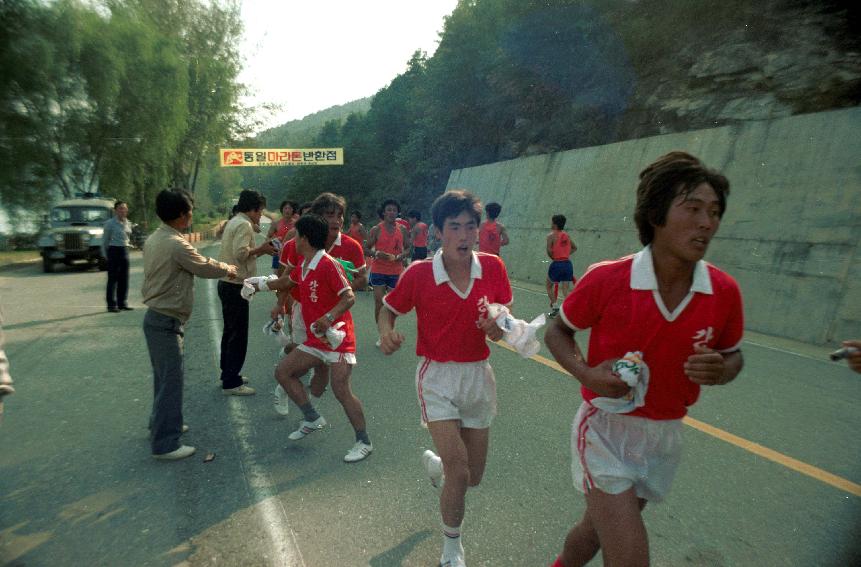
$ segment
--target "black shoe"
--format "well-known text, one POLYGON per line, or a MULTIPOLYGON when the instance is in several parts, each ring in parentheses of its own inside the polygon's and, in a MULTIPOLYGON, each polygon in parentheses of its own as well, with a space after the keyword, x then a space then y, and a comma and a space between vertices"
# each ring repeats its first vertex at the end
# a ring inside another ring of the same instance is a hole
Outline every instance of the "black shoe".
POLYGON ((119 310, 126 311, 130 311, 135 309, 129 306, 121 306, 120 305, 119 310))
POLYGON ((118 313, 120 312, 120 308, 116 307, 109 307, 108 306, 107 311, 113 313, 118 313))

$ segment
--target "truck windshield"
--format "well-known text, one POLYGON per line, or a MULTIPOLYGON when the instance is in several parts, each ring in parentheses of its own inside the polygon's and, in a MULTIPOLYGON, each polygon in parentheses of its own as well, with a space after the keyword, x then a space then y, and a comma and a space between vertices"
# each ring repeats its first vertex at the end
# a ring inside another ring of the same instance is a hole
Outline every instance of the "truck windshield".
POLYGON ((67 207, 56 207, 52 209, 51 218, 53 222, 85 222, 89 223, 98 222, 106 222, 111 216, 110 210, 102 207, 71 206, 67 207))

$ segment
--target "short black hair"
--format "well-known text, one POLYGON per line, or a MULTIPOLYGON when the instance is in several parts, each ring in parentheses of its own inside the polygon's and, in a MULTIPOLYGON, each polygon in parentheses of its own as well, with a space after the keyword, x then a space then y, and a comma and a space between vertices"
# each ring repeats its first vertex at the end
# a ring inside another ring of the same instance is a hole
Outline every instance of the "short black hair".
POLYGON ((421 214, 419 211, 415 210, 410 210, 407 215, 408 218, 414 218, 420 221, 421 219, 421 214))
POLYGON ((454 190, 444 193, 434 201, 431 207, 431 215, 434 225, 438 230, 442 231, 447 218, 455 217, 465 211, 472 215, 476 225, 480 224, 482 209, 480 201, 477 197, 468 191, 464 190, 454 190))
POLYGON ((564 230, 567 220, 565 216, 561 214, 557 214, 552 216, 551 220, 552 224, 556 226, 560 230, 564 230))
POLYGON ((309 244, 314 248, 319 250, 324 248, 329 229, 329 225, 320 215, 309 213, 300 217, 296 224, 297 235, 308 239, 309 244))
POLYGON ((391 199, 387 199, 383 201, 378 211, 378 216, 383 217, 386 207, 390 205, 394 205, 399 213, 401 209, 399 204, 397 200, 391 199))
POLYGON ((279 212, 283 211, 284 206, 289 204, 291 207, 294 213, 298 212, 298 204, 296 201, 290 200, 283 200, 279 206, 279 212))
POLYGON ((193 198, 186 191, 179 189, 165 189, 158 193, 155 202, 157 215, 163 222, 168 223, 177 219, 192 210, 194 202, 193 198))
POLYGON ((634 218, 639 234, 639 239, 644 246, 650 244, 654 238, 654 226, 665 226, 668 211, 675 198, 680 195, 686 196, 699 185, 706 183, 712 187, 718 198, 721 218, 725 211, 730 188, 728 178, 716 171, 708 168, 697 158, 690 154, 680 151, 673 151, 659 158, 640 173, 640 182, 638 186, 634 218))
POLYGON ((339 195, 329 192, 323 192, 316 197, 311 203, 310 212, 321 216, 331 211, 340 209, 342 215, 346 210, 346 200, 339 195))
POLYGON ((238 212, 244 212, 255 211, 264 208, 266 205, 266 199, 260 192, 253 190, 243 190, 240 193, 237 205, 236 206, 238 212))
POLYGON ((123 205, 127 205, 127 202, 121 200, 117 200, 115 203, 113 208, 116 210, 117 209, 121 206, 123 205))
POLYGON ((362 215, 360 211, 356 210, 351 211, 351 215, 355 215, 360 221, 362 219, 362 215))
POLYGON ((493 220, 497 218, 501 212, 502 208, 500 204, 495 202, 491 202, 485 206, 485 210, 489 219, 493 220))

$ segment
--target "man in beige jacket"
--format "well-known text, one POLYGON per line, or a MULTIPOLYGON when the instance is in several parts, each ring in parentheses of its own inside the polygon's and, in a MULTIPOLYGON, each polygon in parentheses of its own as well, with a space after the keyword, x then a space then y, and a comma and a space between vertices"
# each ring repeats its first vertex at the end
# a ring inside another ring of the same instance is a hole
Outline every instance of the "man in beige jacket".
POLYGON ((243 279, 256 276, 256 260, 258 256, 275 254, 275 248, 268 239, 259 246, 255 246, 255 226, 259 225, 266 202, 264 197, 258 191, 244 190, 240 194, 236 208, 237 214, 229 220, 223 232, 219 260, 237 266, 237 276, 235 280, 223 277, 218 283, 218 294, 222 305, 223 325, 220 360, 222 390, 225 395, 253 395, 256 390, 244 384, 247 380, 241 374, 247 351, 249 319, 249 302, 241 297, 243 279))
POLYGON ((144 279, 142 287, 143 303, 149 307, 144 318, 143 328, 153 368, 154 386, 154 399, 150 422, 151 448, 153 457, 160 460, 177 460, 193 455, 196 448, 180 444, 180 436, 188 428, 183 424, 182 407, 184 373, 183 366, 183 347, 184 325, 191 315, 194 301, 193 292, 194 276, 209 278, 236 278, 238 267, 201 256, 182 234, 192 222, 193 200, 186 192, 174 190, 164 190, 156 197, 156 213, 164 223, 146 241, 144 248, 144 279))

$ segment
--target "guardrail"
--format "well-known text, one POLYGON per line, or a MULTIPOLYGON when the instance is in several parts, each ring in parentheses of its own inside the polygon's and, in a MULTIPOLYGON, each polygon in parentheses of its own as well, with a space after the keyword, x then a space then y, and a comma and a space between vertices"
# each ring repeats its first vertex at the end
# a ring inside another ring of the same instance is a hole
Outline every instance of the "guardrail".
POLYGON ((202 232, 195 232, 182 234, 184 238, 191 243, 200 242, 210 240, 216 240, 218 236, 216 230, 212 229, 202 232))

